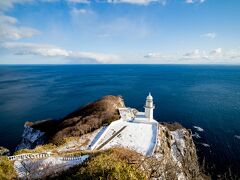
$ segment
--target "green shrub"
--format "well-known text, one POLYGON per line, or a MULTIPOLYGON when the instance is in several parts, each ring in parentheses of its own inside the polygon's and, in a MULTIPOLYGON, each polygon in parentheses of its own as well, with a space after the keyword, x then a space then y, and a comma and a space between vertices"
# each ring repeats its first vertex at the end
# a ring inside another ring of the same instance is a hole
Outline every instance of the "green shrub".
POLYGON ((6 157, 0 157, 0 179, 3 180, 16 179, 17 176, 13 166, 13 162, 12 162, 6 157))

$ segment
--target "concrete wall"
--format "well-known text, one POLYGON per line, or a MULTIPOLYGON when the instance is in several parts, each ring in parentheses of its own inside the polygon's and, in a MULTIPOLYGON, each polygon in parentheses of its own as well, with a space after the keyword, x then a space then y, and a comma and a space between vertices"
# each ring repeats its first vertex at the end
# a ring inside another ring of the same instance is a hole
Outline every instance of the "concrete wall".
POLYGON ((69 161, 80 160, 85 156, 73 156, 71 157, 62 157, 61 160, 64 161, 69 161))
POLYGON ((156 131, 155 138, 154 143, 155 141, 154 146, 151 153, 150 152, 148 156, 152 156, 154 153, 157 145, 158 137, 158 123, 156 123, 156 131))
POLYGON ((9 156, 8 159, 12 161, 19 160, 34 159, 38 159, 42 158, 49 157, 51 156, 51 152, 48 152, 44 153, 34 153, 22 154, 13 156, 9 156))

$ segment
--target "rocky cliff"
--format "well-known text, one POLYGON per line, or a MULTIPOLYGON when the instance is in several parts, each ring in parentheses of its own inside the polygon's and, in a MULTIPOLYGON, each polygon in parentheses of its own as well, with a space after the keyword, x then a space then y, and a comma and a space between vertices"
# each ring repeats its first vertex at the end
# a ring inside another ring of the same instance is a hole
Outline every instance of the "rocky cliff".
POLYGON ((16 148, 16 151, 22 149, 31 149, 37 146, 38 145, 44 144, 44 143, 46 139, 45 133, 40 131, 41 130, 34 129, 34 128, 26 124, 24 126, 24 130, 22 135, 22 139, 20 143, 16 148))
POLYGON ((61 143, 62 138, 73 137, 77 137, 82 135, 93 131, 99 128, 103 125, 106 124, 110 124, 112 121, 117 120, 121 117, 119 115, 118 108, 120 108, 125 107, 124 103, 121 97, 119 96, 106 96, 94 102, 80 108, 65 117, 61 120, 57 126, 56 131, 49 139, 49 142, 56 143, 61 143))
POLYGON ((25 148, 30 149, 42 144, 52 142, 50 143, 60 144, 64 143, 64 138, 80 136, 87 133, 91 132, 99 128, 104 124, 108 124, 115 120, 119 119, 119 114, 117 109, 125 106, 123 101, 120 96, 106 96, 98 100, 85 106, 80 107, 80 108, 63 118, 59 120, 54 120, 50 119, 33 122, 26 122, 24 126, 24 131, 22 137, 21 143, 16 147, 16 150, 25 149, 25 148))
MULTIPOLYGON (((198 159, 195 146, 192 138, 192 134, 190 130, 188 130, 179 124, 177 123, 159 123, 158 128, 158 139, 156 148, 153 156, 147 157, 135 152, 128 150, 118 149, 113 151, 114 156, 121 157, 123 156, 124 161, 128 164, 132 164, 136 167, 140 168, 143 172, 145 178, 148 179, 175 180, 189 180, 193 179, 196 180, 211 179, 202 173, 199 166, 198 159)), ((86 150, 90 144, 82 142, 92 142, 92 141, 96 135, 102 129, 97 129, 94 133, 86 134, 79 139, 79 149, 86 150)), ((103 171, 108 171, 109 166, 101 162, 97 162, 103 165, 99 168, 103 171), (100 168, 105 167, 102 169, 100 168)), ((95 161, 96 157, 93 156, 90 160, 88 166, 93 167, 91 163, 95 161)), ((107 152, 108 156, 112 156, 112 153, 107 152)), ((100 172, 91 172, 97 174, 100 172)), ((105 151, 102 152, 104 156, 105 151)), ((80 168, 81 170, 84 168, 80 168)), ((97 169, 94 171, 98 171, 97 169)))
MULTIPOLYGON (((89 148, 96 137, 104 130, 104 126, 120 118, 117 109, 125 106, 121 97, 115 96, 108 96, 82 107, 58 121, 50 120, 34 123, 26 123, 22 142, 17 149, 26 148, 32 148, 37 145, 49 142, 55 143, 56 145, 47 150, 62 156, 71 153, 88 153, 90 158, 87 162, 65 173, 54 175, 58 178, 65 177, 72 179, 83 177, 89 178, 89 171, 91 171, 91 178, 95 177, 110 178, 117 177, 121 179, 127 178, 133 179, 133 177, 143 179, 161 179, 172 180, 176 179, 180 180, 189 179, 199 180, 204 179, 209 179, 200 170, 196 153, 196 149, 193 141, 191 131, 186 129, 177 123, 170 124, 168 123, 160 123, 158 127, 158 141, 153 156, 147 157, 128 149, 107 150, 95 152, 89 151, 89 148)), ((46 164, 49 160, 41 160, 41 163, 46 164)), ((38 161, 30 161, 30 164, 38 163, 38 161)), ((40 149, 47 151, 45 147, 40 149)), ((39 152, 39 150, 33 150, 33 152, 39 152)))
MULTIPOLYGON (((113 160, 106 158, 107 164, 104 163, 105 159, 97 159, 107 154, 107 157, 115 156, 117 157, 117 161, 121 161, 125 162, 129 165, 133 165, 132 168, 137 167, 141 172, 142 179, 148 179, 175 180, 190 180, 192 179, 197 180, 210 179, 201 172, 198 162, 195 145, 193 141, 191 132, 180 125, 181 124, 175 123, 171 124, 167 123, 163 123, 158 125, 158 140, 156 148, 153 156, 147 157, 133 151, 124 149, 119 149, 110 151, 101 151, 101 154, 96 156, 92 156, 86 165, 93 169, 93 166, 101 166, 90 171, 92 174, 104 176, 100 171, 105 171, 109 173, 111 164, 112 163, 112 166, 118 166, 119 163, 108 162, 113 160)), ((84 142, 91 142, 99 131, 102 129, 98 129, 93 133, 86 134, 79 139, 78 144, 83 151, 86 151, 90 144, 84 142)), ((76 174, 80 171, 82 171, 87 167, 79 167, 81 168, 70 173, 76 174)), ((125 178, 127 176, 120 176, 121 178, 125 178)), ((69 144, 73 144, 70 141, 69 144)), ((74 177, 70 175, 69 177, 74 177)))
POLYGON ((206 178, 201 172, 199 168, 197 155, 196 150, 192 137, 191 131, 184 128, 180 125, 176 123, 172 124, 168 124, 159 124, 158 141, 154 156, 149 159, 147 166, 150 171, 150 175, 151 179, 157 178, 158 179, 204 179, 206 178))
POLYGON ((10 152, 7 148, 3 147, 0 146, 0 156, 5 156, 10 155, 10 152))

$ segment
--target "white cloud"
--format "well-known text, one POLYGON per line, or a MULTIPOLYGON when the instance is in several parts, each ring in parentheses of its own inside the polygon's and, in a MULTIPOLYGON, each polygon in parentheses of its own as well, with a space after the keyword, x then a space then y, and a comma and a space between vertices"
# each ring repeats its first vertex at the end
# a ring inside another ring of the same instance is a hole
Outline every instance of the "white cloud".
POLYGON ((171 54, 153 53, 149 53, 143 57, 145 58, 152 59, 156 62, 156 61, 161 62, 165 62, 167 59, 167 62, 180 63, 200 63, 198 64, 205 63, 234 63, 239 64, 240 62, 240 48, 230 49, 217 48, 212 50, 207 51, 198 49, 192 50, 194 51, 178 54, 175 53, 171 54))
MULTIPOLYGON (((100 3, 123 3, 130 4, 143 5, 147 5, 151 3, 159 3, 163 5, 165 5, 167 2, 167 0, 95 0, 95 2, 100 3)), ((91 2, 91 0, 65 0, 69 3, 74 4, 90 4, 91 2)))
POLYGON ((198 50, 198 51, 195 50, 194 52, 190 53, 189 54, 188 59, 192 59, 199 60, 206 59, 206 62, 209 63, 219 63, 217 62, 224 63, 231 63, 231 62, 240 64, 240 50, 239 48, 231 49, 225 49, 225 50, 222 48, 217 48, 212 50, 211 50, 207 52, 198 50))
POLYGON ((71 11, 72 15, 76 15, 87 14, 93 14, 95 13, 91 10, 80 8, 82 9, 73 8, 71 11))
POLYGON ((189 3, 193 3, 193 0, 187 0, 184 2, 189 3))
POLYGON ((205 37, 213 39, 217 37, 217 34, 214 32, 211 32, 207 33, 201 35, 204 37, 205 37))
POLYGON ((39 33, 39 31, 33 28, 21 26, 18 25, 18 22, 16 18, 9 16, 4 15, 0 15, 0 41, 6 40, 9 39, 14 40, 18 40, 22 38, 31 37, 34 35, 39 33))
POLYGON ((8 10, 8 9, 13 7, 15 3, 16 5, 17 3, 20 4, 32 2, 32 0, 1 0, 0 3, 0 10, 8 10))
POLYGON ((204 51, 198 50, 200 49, 195 49, 194 51, 185 53, 186 54, 183 54, 182 58, 185 59, 206 59, 208 57, 206 52, 204 51))
POLYGON ((9 51, 16 55, 35 55, 47 57, 60 57, 68 59, 72 62, 79 63, 86 62, 86 60, 90 60, 90 62, 101 63, 113 63, 119 59, 120 58, 116 55, 112 54, 107 54, 92 52, 82 52, 78 51, 76 52, 57 47, 56 46, 40 44, 27 43, 13 42, 9 42, 5 43, 1 43, 0 47, 9 51))
MULTIPOLYGON (((59 59, 59 63, 63 62, 66 63, 152 63, 157 64, 161 63, 170 64, 215 64, 221 63, 234 64, 240 64, 240 48, 230 49, 226 49, 218 48, 208 51, 197 49, 190 52, 182 53, 173 53, 167 54, 155 52, 156 53, 149 53, 144 56, 140 57, 136 54, 127 55, 125 54, 120 55, 110 54, 91 52, 73 51, 50 45, 42 44, 25 43, 15 42, 8 42, 0 44, 0 48, 13 55, 20 58, 24 56, 28 57, 35 56, 41 56, 46 58, 44 59, 49 59, 49 63, 51 62, 49 58, 55 58, 59 59)), ((30 59, 35 59, 34 57, 30 59)))
POLYGON ((209 52, 211 53, 208 54, 213 55, 218 55, 222 53, 223 52, 222 48, 219 48, 215 49, 209 52))
MULTIPOLYGON (((165 5, 166 4, 168 0, 95 0, 95 2, 100 3, 123 3, 130 4, 143 5, 147 5, 151 3, 159 3, 163 5, 165 5)), ((90 4, 91 2, 91 0, 64 0, 67 2, 73 4, 90 4)))
POLYGON ((0 0, 0 11, 5 11, 14 7, 15 4, 19 4, 32 3, 42 2, 49 3, 56 2, 60 0, 0 0))
POLYGON ((189 4, 200 3, 200 4, 206 1, 204 0, 185 0, 185 3, 189 4))
POLYGON ((112 3, 125 3, 132 4, 143 5, 147 5, 151 3, 159 3, 163 5, 165 5, 167 1, 168 0, 107 0, 107 2, 112 3))
POLYGON ((17 23, 17 19, 13 17, 4 15, 2 15, 4 14, 0 15, 0 24, 16 24, 17 23))
POLYGON ((14 17, 9 16, 5 15, 8 10, 14 7, 15 4, 35 3, 41 3, 39 2, 46 3, 50 3, 60 1, 58 0, 0 0, 0 41, 11 40, 17 40, 28 37, 32 37, 34 35, 39 34, 39 31, 33 28, 29 27, 21 26, 17 19, 14 17))
POLYGON ((58 2, 60 0, 37 0, 40 2, 51 3, 58 2))
POLYGON ((92 1, 88 0, 66 0, 67 2, 72 3, 86 4, 88 4, 92 1))
POLYGON ((163 58, 164 56, 160 53, 149 53, 143 57, 147 58, 163 58))

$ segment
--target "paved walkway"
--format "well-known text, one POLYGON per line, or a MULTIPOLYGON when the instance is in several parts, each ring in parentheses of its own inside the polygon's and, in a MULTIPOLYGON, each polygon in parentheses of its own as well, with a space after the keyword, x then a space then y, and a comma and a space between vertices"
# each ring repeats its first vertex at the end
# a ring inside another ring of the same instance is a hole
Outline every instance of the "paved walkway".
POLYGON ((99 150, 112 140, 112 139, 122 132, 127 126, 123 126, 121 129, 114 134, 108 139, 104 142, 98 147, 97 146, 96 150, 99 150))

